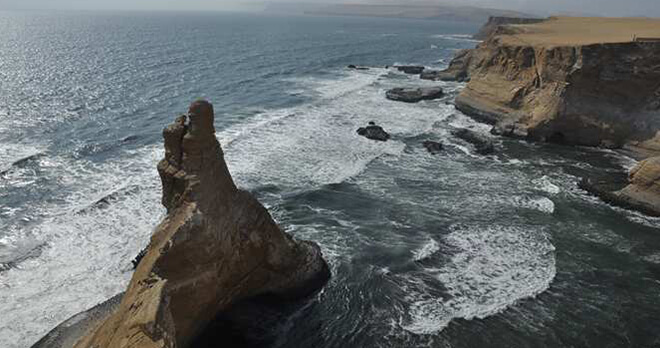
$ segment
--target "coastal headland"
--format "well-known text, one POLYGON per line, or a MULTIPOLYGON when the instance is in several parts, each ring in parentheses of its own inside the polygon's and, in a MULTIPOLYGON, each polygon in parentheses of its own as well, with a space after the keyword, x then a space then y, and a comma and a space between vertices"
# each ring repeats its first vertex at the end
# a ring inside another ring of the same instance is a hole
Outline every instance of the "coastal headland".
MULTIPOLYGON (((494 26, 491 19, 489 34, 475 49, 458 52, 448 69, 441 73, 444 78, 469 81, 456 100, 456 108, 475 119, 494 125, 492 133, 529 140, 626 150, 634 157, 641 159, 660 155, 660 34, 660 20, 645 18, 612 18, 552 17, 536 23, 508 24, 521 22, 513 20, 494 26)), ((600 195, 607 193, 612 203, 637 208, 655 215, 660 214, 660 206, 651 202, 658 193, 655 188, 660 178, 660 171, 653 175, 648 173, 652 166, 641 164, 642 170, 632 170, 628 184, 636 186, 615 191, 595 192, 600 195), (644 173, 644 184, 639 184, 639 174, 644 173)))

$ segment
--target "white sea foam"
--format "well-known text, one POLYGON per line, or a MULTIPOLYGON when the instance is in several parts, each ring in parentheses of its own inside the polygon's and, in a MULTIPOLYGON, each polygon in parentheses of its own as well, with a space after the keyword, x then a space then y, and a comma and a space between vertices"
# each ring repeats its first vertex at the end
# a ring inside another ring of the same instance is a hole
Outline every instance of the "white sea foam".
POLYGON ((543 177, 533 180, 533 182, 539 190, 552 194, 556 194, 560 193, 561 189, 557 185, 553 184, 549 177, 547 176, 543 176, 543 177))
POLYGON ((483 318, 500 312, 521 299, 535 296, 548 288, 556 273, 555 264, 554 249, 541 230, 513 226, 505 227, 494 226, 482 227, 473 226, 466 228, 459 228, 447 237, 447 242, 458 250, 452 257, 451 262, 437 271, 431 270, 447 290, 446 297, 440 298, 429 291, 424 281, 408 276, 405 280, 405 291, 408 295, 409 306, 407 317, 402 319, 401 326, 412 333, 421 334, 433 334, 441 331, 455 318, 471 319, 476 318, 483 318))
POLYGON ((425 259, 431 256, 435 253, 441 249, 437 241, 431 238, 425 243, 425 244, 418 249, 412 251, 413 255, 413 261, 420 261, 425 259))
POLYGON ((313 102, 287 109, 268 111, 256 116, 246 124, 226 129, 217 136, 226 147, 225 151, 231 171, 242 184, 252 185, 275 184, 289 186, 313 186, 341 182, 362 172, 372 160, 385 156, 398 156, 406 146, 395 138, 399 136, 412 136, 429 131, 435 122, 445 117, 454 107, 438 103, 421 103, 416 106, 384 100, 385 89, 395 86, 397 82, 379 79, 388 71, 384 69, 371 69, 366 71, 344 72, 341 79, 321 79, 309 78, 293 80, 317 98, 313 102), (374 121, 394 136, 389 142, 375 142, 359 136, 355 133, 357 128, 365 126, 370 121, 374 121))
MULTIPOLYGON (((88 308, 123 290, 130 277, 130 261, 144 245, 149 235, 163 213, 159 200, 160 185, 155 168, 156 160, 161 156, 162 150, 154 148, 143 148, 118 159, 100 165, 61 157, 50 158, 51 175, 58 177, 68 188, 58 204, 44 203, 31 207, 46 218, 24 228, 13 231, 11 235, 23 241, 38 236, 37 243, 44 243, 38 258, 31 258, 4 272, 0 278, 0 287, 10 290, 0 292, 0 336, 8 347, 25 347, 33 343, 48 330, 75 313, 88 308), (106 207, 95 209, 86 209, 105 194, 126 186, 127 182, 137 186, 136 190, 119 197, 106 207)), ((8 241, 15 247, 21 244, 8 241)))
POLYGON ((482 41, 480 40, 476 40, 472 38, 472 35, 466 34, 440 34, 436 35, 432 35, 431 37, 446 40, 472 42, 478 43, 482 41))
POLYGON ((0 172, 4 172, 10 170, 15 163, 22 160, 37 156, 44 153, 44 149, 41 147, 35 145, 31 145, 14 143, 3 143, 0 149, 0 172))

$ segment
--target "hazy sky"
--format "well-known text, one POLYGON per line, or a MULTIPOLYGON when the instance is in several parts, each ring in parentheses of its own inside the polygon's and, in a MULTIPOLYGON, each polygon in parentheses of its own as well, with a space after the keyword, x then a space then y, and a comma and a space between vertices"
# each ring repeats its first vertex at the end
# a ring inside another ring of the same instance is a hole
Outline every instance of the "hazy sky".
POLYGON ((184 10, 231 10, 257 8, 265 2, 340 3, 400 4, 446 4, 446 3, 483 6, 524 11, 538 14, 561 13, 577 13, 612 16, 655 16, 660 17, 660 0, 516 0, 457 0, 451 1, 441 0, 280 0, 0 0, 0 9, 97 9, 184 10))

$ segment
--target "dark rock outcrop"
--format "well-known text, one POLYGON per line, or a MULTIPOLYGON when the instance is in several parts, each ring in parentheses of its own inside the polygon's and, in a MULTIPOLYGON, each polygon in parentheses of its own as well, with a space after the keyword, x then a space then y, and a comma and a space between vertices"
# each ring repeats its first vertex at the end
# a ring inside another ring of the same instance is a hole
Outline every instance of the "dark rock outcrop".
POLYGON ((495 149, 492 140, 485 136, 474 131, 467 129, 459 129, 451 132, 453 135, 464 140, 469 143, 473 144, 475 148, 476 152, 482 155, 488 155, 494 153, 495 149))
POLYGON ((420 79, 434 81, 456 81, 463 82, 464 77, 457 76, 457 74, 450 72, 446 71, 434 70, 424 70, 420 75, 420 79))
POLYGON ((440 98, 444 96, 443 88, 439 87, 422 87, 418 88, 397 88, 391 89, 386 92, 386 98, 390 100, 411 103, 415 103, 424 100, 431 100, 440 98))
POLYGON ((423 66, 394 66, 398 69, 396 70, 403 72, 407 74, 414 74, 412 75, 420 74, 424 71, 425 67, 423 66))
POLYGON ((366 127, 362 127, 357 130, 357 134, 365 137, 372 140, 382 141, 386 141, 390 139, 390 136, 382 127, 378 126, 373 122, 369 122, 369 125, 366 127))
POLYGON ((352 64, 347 66, 348 69, 361 70, 369 70, 369 68, 368 67, 358 66, 352 64))
POLYGON ((443 145, 442 143, 428 140, 423 142, 423 146, 426 148, 429 153, 434 154, 440 153, 443 149, 443 145))
POLYGON ((471 72, 475 67, 474 65, 475 61, 473 57, 475 50, 464 49, 456 52, 455 56, 450 63, 447 69, 427 75, 425 79, 463 82, 469 81, 471 72))
MULTIPOLYGON (((180 117, 164 130, 165 158, 157 165, 163 186, 163 203, 167 209, 167 215, 152 235, 150 242, 119 304, 105 305, 102 315, 83 315, 86 327, 78 329, 62 329, 54 334, 67 334, 59 341, 76 342, 76 348, 143 348, 187 347, 215 316, 239 301, 265 295, 286 300, 303 297, 322 287, 330 276, 329 269, 322 257, 320 249, 316 244, 293 238, 280 229, 264 207, 250 194, 237 188, 227 168, 220 145, 214 134, 213 108, 208 102, 199 101, 192 104, 188 114, 180 117)), ((69 323, 66 327, 76 327, 77 323, 69 323)))
POLYGON ((141 250, 131 262, 134 270, 135 269, 136 269, 142 259, 146 255, 147 251, 147 248, 145 248, 141 250))

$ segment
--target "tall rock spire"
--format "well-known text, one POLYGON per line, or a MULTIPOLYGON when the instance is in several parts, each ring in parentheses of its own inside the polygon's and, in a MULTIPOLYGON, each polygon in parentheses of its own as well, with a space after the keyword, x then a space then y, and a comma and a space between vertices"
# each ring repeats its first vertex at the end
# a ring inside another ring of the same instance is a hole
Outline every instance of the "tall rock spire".
POLYGON ((165 158, 157 165, 163 186, 162 202, 167 209, 168 214, 152 235, 146 254, 138 266, 120 304, 113 314, 77 342, 76 347, 120 348, 129 347, 187 347, 196 336, 219 313, 237 301, 258 295, 267 294, 289 299, 304 296, 322 287, 331 275, 317 244, 297 240, 280 230, 265 208, 247 192, 237 189, 227 168, 220 145, 215 137, 212 105, 205 101, 196 101, 190 107, 188 114, 180 117, 164 130, 165 158))

